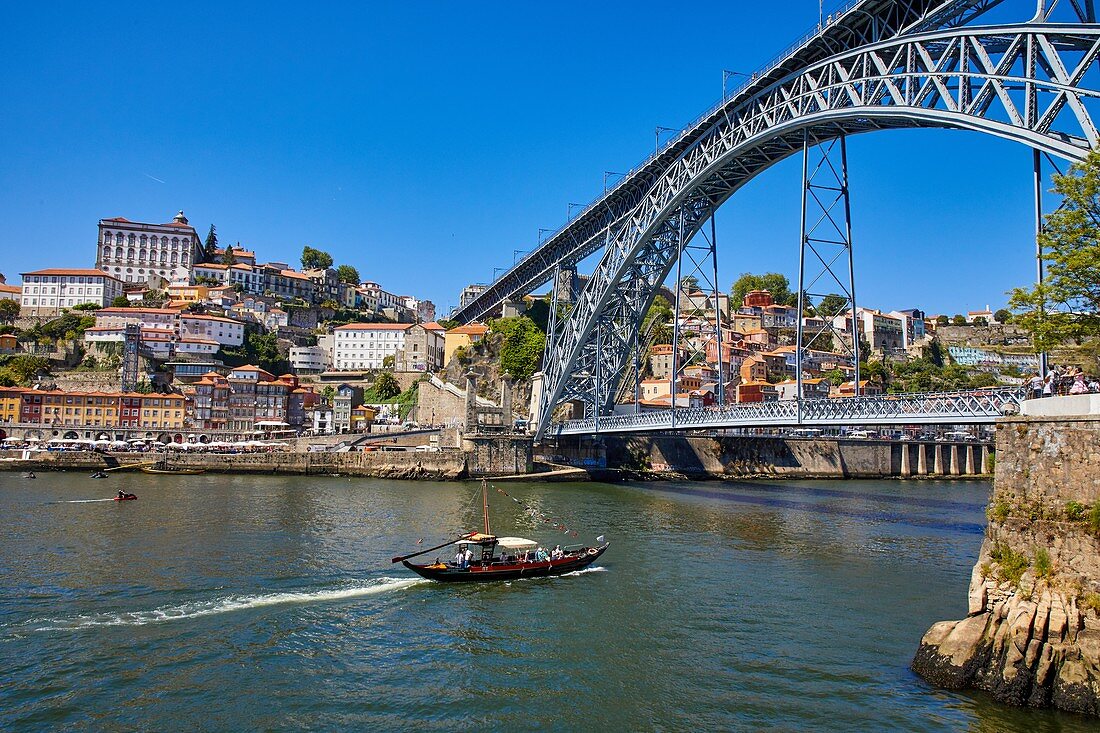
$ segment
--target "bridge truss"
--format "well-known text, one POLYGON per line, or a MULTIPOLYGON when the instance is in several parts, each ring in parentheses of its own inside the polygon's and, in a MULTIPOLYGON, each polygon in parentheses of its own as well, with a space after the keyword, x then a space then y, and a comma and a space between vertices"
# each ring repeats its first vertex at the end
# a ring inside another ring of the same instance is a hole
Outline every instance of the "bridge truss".
MULTIPOLYGON (((862 0, 838 15, 836 29, 824 28, 625 177, 621 183, 529 256, 468 308, 463 317, 481 317, 496 299, 526 292, 545 281, 555 265, 575 262, 602 247, 603 255, 567 317, 559 323, 544 365, 538 432, 544 434, 556 410, 566 402, 583 409, 584 424, 626 418, 609 414, 636 342, 636 334, 659 286, 667 279, 685 245, 728 198, 762 172, 789 156, 861 133, 898 128, 946 128, 976 131, 1023 143, 1039 152, 1073 161, 1082 159, 1100 140, 1094 118, 1100 87, 1100 34, 1091 0, 1065 0, 1030 4, 1035 16, 1019 24, 980 26, 967 25, 1000 1, 916 2, 862 0), (1056 22, 1057 12, 1070 13, 1069 22, 1056 22)), ((632 415, 635 430, 648 420, 679 422, 685 410, 674 410, 666 418, 632 415)), ((811 401, 800 400, 803 420, 813 422, 811 401)), ((722 407, 720 412, 733 420, 737 407, 722 407)), ((798 405, 773 409, 793 410, 798 421, 798 405)))

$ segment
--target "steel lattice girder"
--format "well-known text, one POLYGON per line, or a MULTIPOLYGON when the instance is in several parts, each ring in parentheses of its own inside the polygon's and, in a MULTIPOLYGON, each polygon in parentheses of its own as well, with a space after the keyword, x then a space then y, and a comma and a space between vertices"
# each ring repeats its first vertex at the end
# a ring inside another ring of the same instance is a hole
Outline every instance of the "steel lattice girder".
POLYGON ((1005 414, 1016 412, 1025 397, 1025 388, 998 388, 949 393, 913 394, 803 400, 800 417, 798 402, 794 400, 765 403, 735 404, 722 407, 653 411, 634 414, 608 416, 567 421, 553 425, 549 431, 555 435, 589 435, 595 433, 651 432, 657 430, 680 430, 802 426, 835 427, 857 425, 892 426, 914 424, 989 424, 1005 414))
MULTIPOLYGON (((611 312, 637 329, 657 287, 668 276, 675 255, 680 211, 685 209, 691 222, 684 235, 693 236, 698 225, 735 191, 765 169, 800 149, 804 129, 818 142, 845 135, 891 128, 939 127, 972 130, 1000 136, 1072 160, 1082 159, 1099 137, 1090 110, 1100 93, 1084 85, 1085 74, 1094 67, 1100 48, 1100 29, 1094 26, 1031 24, 939 31, 877 44, 825 60, 772 86, 739 111, 718 121, 653 184, 631 215, 606 233, 607 250, 562 328, 544 375, 544 401, 539 423, 540 435, 561 393, 584 391, 565 388, 579 363, 594 371, 593 334, 598 315, 611 312)), ((602 363, 601 373, 619 375, 626 351, 602 363)), ((589 392, 589 401, 606 406, 589 392)))
POLYGON ((456 312, 455 318, 462 323, 479 320, 499 307, 505 300, 524 295, 550 279, 556 267, 572 266, 604 247, 608 230, 619 226, 636 208, 653 185, 669 168, 722 118, 729 115, 740 116, 762 92, 791 74, 844 52, 912 32, 959 26, 972 20, 1004 0, 860 0, 839 13, 834 21, 780 55, 771 66, 751 79, 745 87, 703 114, 660 150, 631 171, 574 219, 554 233, 494 282, 470 304, 456 312))

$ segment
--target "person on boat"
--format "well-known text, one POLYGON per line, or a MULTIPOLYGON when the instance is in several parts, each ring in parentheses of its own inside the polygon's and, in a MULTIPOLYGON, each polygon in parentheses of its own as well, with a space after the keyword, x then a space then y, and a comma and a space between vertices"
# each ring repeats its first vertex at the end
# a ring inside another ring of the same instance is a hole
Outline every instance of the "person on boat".
POLYGON ((454 559, 455 565, 460 568, 465 568, 465 552, 463 548, 459 547, 454 559))
POLYGON ((545 549, 540 546, 536 549, 535 560, 537 562, 541 562, 548 561, 550 558, 545 549))
POLYGON ((34 472, 28 472, 25 476, 25 478, 30 479, 36 479, 36 476, 34 472))
POLYGON ((550 558, 552 560, 556 560, 561 559, 564 555, 560 545, 556 545, 554 549, 551 551, 550 558))
POLYGON ((119 489, 117 495, 118 499, 123 499, 126 497, 126 493, 123 490, 119 489))
POLYGON ((467 546, 463 554, 463 568, 468 568, 471 563, 473 558, 473 554, 471 549, 467 546))

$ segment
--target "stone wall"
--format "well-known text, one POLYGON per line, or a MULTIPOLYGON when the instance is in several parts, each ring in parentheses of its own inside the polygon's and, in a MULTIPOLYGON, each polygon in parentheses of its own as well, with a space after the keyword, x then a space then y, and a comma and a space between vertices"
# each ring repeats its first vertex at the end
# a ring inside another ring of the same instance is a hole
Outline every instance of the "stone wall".
POLYGON ((970 476, 984 474, 988 447, 977 444, 961 444, 754 437, 617 436, 608 435, 599 437, 596 445, 591 439, 560 439, 557 447, 540 449, 539 454, 552 462, 587 467, 673 473, 707 477, 868 478, 922 476, 970 476))
POLYGON ((525 435, 483 436, 466 434, 462 439, 463 449, 467 456, 468 475, 473 476, 496 476, 513 475, 530 473, 533 469, 531 437, 525 435))
POLYGON ((912 667, 932 683, 949 688, 980 688, 999 700, 1017 705, 1048 706, 1095 715, 1100 714, 1100 441, 1100 418, 1094 417, 1022 417, 1001 419, 997 428, 997 464, 987 532, 969 586, 969 614, 964 620, 938 622, 924 635, 912 667))

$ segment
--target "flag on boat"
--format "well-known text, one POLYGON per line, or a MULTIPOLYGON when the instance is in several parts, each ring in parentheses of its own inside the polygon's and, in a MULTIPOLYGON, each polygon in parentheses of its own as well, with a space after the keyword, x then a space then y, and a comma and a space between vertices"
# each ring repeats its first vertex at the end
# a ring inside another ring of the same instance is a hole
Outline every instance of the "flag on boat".
POLYGON ((603 535, 601 535, 596 538, 596 541, 601 543, 604 542, 605 538, 605 536, 603 535))

